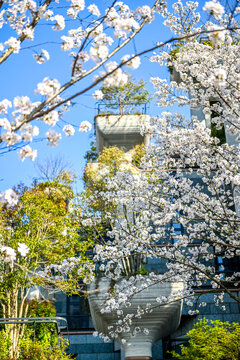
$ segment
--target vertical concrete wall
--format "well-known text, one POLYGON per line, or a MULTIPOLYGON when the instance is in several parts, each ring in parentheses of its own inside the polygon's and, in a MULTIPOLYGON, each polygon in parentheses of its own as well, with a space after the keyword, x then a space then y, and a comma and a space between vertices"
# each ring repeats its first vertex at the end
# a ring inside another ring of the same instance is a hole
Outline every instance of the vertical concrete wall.
POLYGON ((120 360, 120 351, 114 351, 114 345, 113 341, 106 343, 101 339, 95 337, 91 334, 76 334, 69 336, 70 344, 69 349, 69 353, 76 354, 76 360, 120 360))

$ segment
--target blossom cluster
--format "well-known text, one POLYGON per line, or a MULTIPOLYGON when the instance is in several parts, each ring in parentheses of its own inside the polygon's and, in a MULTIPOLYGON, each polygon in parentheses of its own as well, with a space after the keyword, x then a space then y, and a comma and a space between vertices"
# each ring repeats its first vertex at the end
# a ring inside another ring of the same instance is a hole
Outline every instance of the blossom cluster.
MULTIPOLYGON (((34 101, 27 96, 16 96, 13 100, 7 99, 0 100, 0 110, 4 117, 0 118, 0 127, 1 131, 0 142, 12 150, 19 145, 23 146, 19 154, 21 160, 27 158, 34 160, 37 155, 37 151, 31 148, 29 144, 40 135, 40 128, 32 122, 39 120, 53 128, 61 120, 65 111, 69 110, 71 104, 64 92, 76 83, 94 72, 100 67, 106 63, 107 72, 101 70, 99 74, 92 78, 92 85, 98 79, 103 78, 106 86, 108 72, 110 72, 109 84, 121 84, 126 83, 128 79, 117 63, 107 61, 124 46, 119 41, 126 41, 126 44, 135 36, 144 24, 153 21, 154 10, 161 12, 160 0, 154 0, 152 8, 147 5, 132 10, 128 5, 121 1, 117 1, 103 11, 95 4, 86 5, 84 0, 71 0, 69 6, 59 9, 58 2, 51 0, 39 4, 35 1, 19 1, 13 0, 2 7, 0 11, 0 27, 9 28, 13 31, 13 36, 0 43, 0 63, 7 61, 12 54, 18 54, 23 47, 23 42, 32 40, 34 49, 33 58, 41 65, 50 60, 51 54, 49 47, 38 50, 34 42, 35 36, 35 28, 39 25, 50 25, 49 29, 60 34, 61 49, 68 52, 72 60, 70 77, 63 86, 58 79, 46 76, 36 86, 35 95, 38 101, 34 101), (81 22, 81 26, 76 26, 76 19, 89 19, 81 22), (71 25, 66 27, 66 22, 71 25), (23 141, 28 143, 22 145, 23 141)), ((62 135, 51 128, 45 132, 48 144, 52 146, 58 144, 62 135)), ((125 64, 135 70, 140 64, 140 59, 134 54, 125 64)), ((77 125, 69 124, 63 127, 63 132, 67 136, 72 136, 77 125)), ((90 124, 83 121, 80 125, 80 131, 84 132, 90 129, 90 124)))
MULTIPOLYGON (((129 332, 133 335, 145 329, 131 328, 133 319, 144 316, 154 305, 139 308, 133 313, 129 310, 132 300, 137 293, 156 283, 170 283, 175 280, 184 284, 183 289, 174 293, 170 296, 162 295, 155 299, 158 304, 165 305, 185 298, 189 311, 189 315, 197 315, 206 304, 205 300, 196 304, 195 289, 204 286, 214 293, 213 300, 222 311, 227 310, 222 304, 226 293, 235 300, 239 302, 238 298, 228 291, 227 283, 237 290, 240 284, 238 266, 234 268, 240 252, 239 242, 240 168, 239 142, 240 138, 239 105, 240 100, 239 75, 239 28, 232 32, 228 29, 238 25, 236 18, 227 14, 220 3, 216 1, 207 1, 203 10, 214 16, 205 25, 205 36, 202 40, 197 36, 188 36, 200 31, 200 16, 197 10, 197 3, 190 2, 185 6, 179 1, 173 5, 173 13, 168 12, 165 25, 170 27, 177 35, 186 36, 180 43, 163 47, 159 53, 154 54, 151 60, 162 66, 166 65, 170 68, 172 82, 156 77, 151 79, 156 90, 155 94, 159 107, 168 107, 168 111, 164 111, 143 128, 143 133, 150 135, 153 140, 142 159, 138 175, 134 175, 119 166, 114 175, 104 178, 105 184, 104 191, 97 189, 85 200, 89 207, 100 199, 107 207, 116 206, 110 216, 108 211, 101 210, 101 221, 109 226, 104 239, 96 245, 94 261, 98 264, 100 273, 114 284, 106 295, 101 310, 102 314, 117 313, 116 327, 108 328, 107 333, 101 335, 106 338, 120 339, 120 332, 129 332), (170 112, 169 109, 176 104, 180 107, 186 105, 190 107, 191 117, 187 118, 180 112, 170 112), (140 276, 138 262, 148 262, 148 274, 140 276), (151 271, 151 264, 158 271, 151 271), (233 272, 233 276, 227 276, 229 272, 233 272)), ((95 216, 89 211, 89 223, 96 227, 99 223, 99 212, 95 216)), ((96 92, 94 96, 101 99, 102 93, 96 92)))
POLYGON ((94 281, 95 277, 95 266, 92 262, 84 260, 80 257, 72 257, 63 260, 61 264, 51 264, 45 267, 44 270, 39 270, 37 273, 38 276, 50 281, 65 280, 73 272, 77 271, 77 276, 82 279, 83 283, 88 284, 94 281))
MULTIPOLYGON (((12 263, 16 260, 17 256, 16 250, 9 246, 1 246, 0 250, 3 257, 3 261, 7 263, 12 263)), ((17 251, 20 255, 22 257, 26 257, 30 250, 28 246, 26 244, 22 243, 18 243, 18 246, 17 251)))
MULTIPOLYGON (((62 280, 74 272, 88 284, 94 280, 95 263, 99 272, 113 285, 105 295, 101 313, 108 314, 113 312, 117 314, 116 328, 108 328, 108 334, 103 334, 104 338, 120 338, 120 332, 131 332, 133 336, 141 332, 147 333, 147 329, 136 326, 132 328, 133 320, 151 312, 153 307, 187 299, 187 306, 194 306, 195 289, 204 286, 215 293, 214 300, 217 306, 222 306, 224 292, 239 302, 228 286, 239 289, 239 270, 231 268, 233 275, 229 276, 224 268, 231 267, 240 251, 239 239, 240 235, 240 144, 240 116, 239 112, 240 94, 240 35, 238 19, 239 8, 229 15, 218 1, 207 1, 203 8, 204 13, 211 15, 206 23, 202 24, 197 2, 190 1, 184 6, 180 0, 173 4, 172 11, 156 2, 156 10, 165 17, 164 23, 179 39, 173 44, 159 44, 160 51, 153 54, 151 61, 161 66, 169 66, 172 82, 153 76, 151 80, 156 91, 155 96, 158 106, 163 109, 162 113, 142 129, 142 133, 151 136, 152 141, 141 160, 141 167, 133 174, 126 168, 120 166, 111 176, 105 176, 103 188, 97 188, 85 197, 84 206, 82 227, 94 234, 101 224, 106 230, 103 236, 95 235, 94 262, 76 258, 65 259, 61 264, 52 264, 37 275, 50 280, 62 280), (156 284, 168 284, 174 282, 183 284, 182 288, 166 295, 160 295, 144 307, 138 306, 135 313, 127 312, 136 293, 156 284), (187 119, 181 111, 181 106, 189 106, 191 114, 187 119), (147 263, 149 272, 144 276, 141 266, 147 263), (178 112, 169 111, 175 105, 179 107, 178 112), (104 207, 96 208, 100 200, 104 207)), ((13 102, 5 98, 0 104, 0 110, 4 117, 0 121, 0 125, 4 131, 0 138, 10 146, 22 140, 29 141, 38 134, 38 129, 30 124, 31 120, 39 117, 46 124, 52 127, 58 124, 62 112, 56 107, 64 102, 62 93, 78 81, 92 73, 86 65, 93 61, 93 69, 99 71, 93 81, 107 87, 124 85, 129 81, 123 65, 136 69, 141 63, 137 54, 123 56, 120 61, 107 60, 121 47, 113 45, 120 41, 121 45, 131 33, 135 35, 143 22, 153 21, 153 11, 147 6, 140 7, 134 12, 120 0, 107 10, 102 19, 98 18, 101 14, 97 6, 89 5, 86 11, 95 19, 87 25, 71 29, 61 37, 62 49, 73 57, 71 81, 63 86, 57 79, 44 78, 37 86, 36 94, 44 97, 43 102, 32 103, 28 97, 16 97, 13 102), (7 115, 13 105, 13 123, 8 120, 7 115)), ((52 22, 54 31, 62 31, 65 25, 64 18, 51 10, 44 9, 42 18, 52 22)), ((17 32, 30 40, 33 33, 25 30, 28 23, 24 15, 20 24, 13 24, 16 19, 12 9, 8 14, 9 21, 17 32)), ((75 19, 84 8, 84 1, 72 0, 68 15, 75 19)), ((11 38, 0 47, 4 53, 4 46, 16 53, 21 45, 17 39, 11 38)), ((56 145, 62 135, 51 128, 46 134, 49 145, 56 145)), ((6 191, 1 198, 12 206, 17 202, 17 197, 12 191, 6 191)), ((20 158, 35 158, 35 152, 27 145, 21 149, 20 158)), ((8 261, 15 260, 15 250, 5 247, 2 251, 8 261)), ((68 124, 62 128, 67 137, 73 135, 76 128, 68 124)), ((91 124, 84 120, 78 129, 83 132, 90 130, 91 124)), ((198 309, 189 309, 189 315, 197 314, 205 304, 201 302, 198 309)), ((97 89, 94 94, 95 99, 102 99, 103 93, 97 89)), ((18 252, 24 254, 28 250, 20 243, 18 252)), ((38 61, 49 56, 42 51, 38 61)))

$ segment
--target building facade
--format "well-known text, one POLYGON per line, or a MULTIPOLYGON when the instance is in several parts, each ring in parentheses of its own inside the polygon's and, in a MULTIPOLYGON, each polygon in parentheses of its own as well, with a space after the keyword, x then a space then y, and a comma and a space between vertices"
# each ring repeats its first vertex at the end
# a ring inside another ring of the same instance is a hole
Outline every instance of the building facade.
MULTIPOLYGON (((77 360, 124 360, 124 350, 117 342, 104 343, 102 339, 93 337, 94 325, 90 315, 88 301, 82 297, 76 295, 68 297, 60 293, 55 295, 55 302, 58 316, 66 317, 68 321, 68 328, 63 331, 64 336, 69 337, 70 342, 69 353, 74 354, 77 360)), ((185 303, 183 306, 181 320, 178 328, 170 334, 155 343, 152 350, 152 360, 164 360, 170 358, 169 351, 178 349, 179 345, 187 342, 185 335, 194 325, 199 318, 206 318, 210 320, 216 320, 234 322, 240 322, 240 306, 230 296, 225 295, 224 305, 225 310, 215 305, 213 295, 208 293, 206 288, 198 288, 193 302, 197 304, 200 297, 202 302, 206 302, 206 306, 201 308, 199 315, 189 315, 189 308, 185 303)), ((97 147, 98 153, 105 147, 116 145, 125 149, 126 152, 136 145, 143 143, 148 144, 150 138, 144 137, 141 133, 141 126, 148 123, 149 119, 148 115, 112 115, 108 116, 104 115, 97 115, 95 120, 97 147)), ((230 274, 238 268, 239 271, 239 259, 223 260, 219 257, 217 257, 214 264, 216 271, 221 272, 221 266, 224 265, 224 272, 230 274)), ((158 261, 148 260, 147 267, 149 271, 164 269, 164 265, 158 261)), ((197 116, 199 120, 206 122, 206 126, 211 126, 211 119, 206 120, 201 109, 192 111, 192 115, 197 116)), ((236 140, 223 129, 222 138, 230 144, 235 144, 236 140)), ((174 226, 176 235, 183 234, 184 230, 177 222, 174 226)), ((200 180, 194 172, 190 175, 193 182, 197 182, 200 180)), ((235 295, 239 297, 239 291, 235 289, 230 289, 235 295)), ((151 359, 151 357, 142 357, 142 359, 151 359)), ((235 212, 239 213, 238 208, 235 212)))

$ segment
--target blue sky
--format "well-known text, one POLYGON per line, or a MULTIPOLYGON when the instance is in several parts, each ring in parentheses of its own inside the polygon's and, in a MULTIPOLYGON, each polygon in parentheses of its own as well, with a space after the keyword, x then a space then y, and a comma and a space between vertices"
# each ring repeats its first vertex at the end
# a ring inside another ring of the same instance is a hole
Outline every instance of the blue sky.
MULTIPOLYGON (((59 37, 65 33, 50 31, 49 27, 45 26, 39 26, 34 42, 28 40, 23 44, 23 48, 19 54, 14 54, 4 63, 0 67, 0 76, 1 80, 0 95, 0 101, 6 98, 11 100, 16 96, 22 96, 27 95, 32 100, 36 101, 37 99, 34 93, 38 82, 42 81, 44 77, 57 78, 62 84, 66 82, 69 77, 71 63, 67 53, 60 50, 59 37), (42 48, 47 49, 51 57, 49 61, 41 65, 37 64, 33 58, 34 51, 42 48), (31 46, 45 43, 36 48, 31 46)), ((38 149, 38 156, 37 161, 43 162, 50 157, 61 156, 72 168, 80 180, 85 164, 84 155, 89 148, 94 135, 93 130, 89 133, 80 133, 76 131, 74 137, 66 137, 63 135, 62 139, 57 147, 49 147, 44 140, 33 144, 32 147, 38 149)), ((21 182, 29 185, 38 174, 35 168, 35 163, 28 159, 23 162, 20 161, 16 151, 2 155, 0 158, 0 192, 21 182)), ((163 20, 159 15, 158 18, 146 27, 137 37, 134 42, 122 51, 120 55, 116 56, 116 60, 120 59, 125 53, 132 54, 151 47, 160 41, 165 41, 171 37, 169 30, 161 24, 163 20)), ((95 101, 92 96, 93 90, 85 94, 75 100, 76 103, 69 112, 64 115, 64 121, 79 125, 83 120, 87 120, 93 124, 93 120, 96 113, 95 105, 95 101)), ((149 62, 150 54, 142 58, 140 68, 130 72, 136 80, 143 79, 147 82, 147 87, 150 92, 154 91, 148 79, 152 76, 169 77, 168 70, 149 62)), ((2 27, 0 34, 0 42, 4 42, 9 36, 15 36, 9 29, 2 27)), ((125 2, 134 8, 148 3, 150 5, 152 1, 141 0, 135 1, 131 0, 125 2)), ((68 94, 72 94, 75 90, 79 90, 90 84, 92 77, 91 75, 84 83, 78 84, 68 94)), ((162 109, 157 108, 153 101, 150 107, 149 115, 154 116, 159 115, 162 109)), ((107 1, 98 0, 94 2, 100 7, 107 1)), ((80 191, 82 187, 82 183, 79 179, 77 185, 77 190, 80 191)), ((87 4, 93 3, 87 0, 87 4)))

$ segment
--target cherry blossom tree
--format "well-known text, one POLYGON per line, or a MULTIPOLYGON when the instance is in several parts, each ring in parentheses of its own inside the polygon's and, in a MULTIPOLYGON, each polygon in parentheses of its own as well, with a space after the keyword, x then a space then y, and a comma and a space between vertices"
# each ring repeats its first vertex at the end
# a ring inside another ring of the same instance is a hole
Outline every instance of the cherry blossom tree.
MULTIPOLYGON (((44 25, 48 25, 49 31, 59 33, 58 43, 60 42, 61 49, 69 55, 72 61, 72 65, 68 80, 62 85, 58 79, 52 79, 50 74, 37 84, 35 93, 32 99, 27 96, 16 96, 12 99, 1 99, 0 104, 1 117, 0 122, 1 133, 0 140, 3 151, 21 147, 19 154, 22 161, 27 157, 34 161, 37 155, 37 151, 31 148, 30 143, 40 135, 39 121, 50 126, 46 134, 47 140, 50 146, 56 146, 63 135, 53 128, 63 117, 65 112, 70 110, 73 100, 93 88, 99 83, 103 82, 104 86, 108 86, 112 83, 124 85, 129 80, 121 68, 125 64, 130 67, 137 68, 140 63, 140 58, 134 54, 134 56, 127 55, 118 62, 109 60, 114 56, 118 54, 142 29, 148 23, 152 21, 155 13, 160 13, 164 11, 165 5, 158 0, 152 1, 152 8, 148 5, 131 9, 128 5, 116 0, 110 3, 109 7, 104 8, 100 3, 100 8, 95 4, 86 5, 84 0, 59 1, 51 0, 40 2, 29 0, 19 1, 0 1, 0 27, 4 29, 6 34, 12 34, 0 44, 0 65, 6 62, 12 57, 16 57, 26 43, 29 48, 33 45, 36 50, 33 56, 38 65, 51 60, 49 53, 34 41, 36 35, 40 33, 44 25), (29 40, 34 44, 28 46, 29 40), (86 85, 85 79, 88 79, 88 85, 86 85), (76 91, 75 84, 79 84, 76 91)), ((70 124, 65 124, 61 129, 66 136, 72 136, 76 129, 70 124)), ((79 131, 86 132, 92 127, 88 121, 84 121, 80 124, 79 131)))
MULTIPOLYGON (((224 309, 224 293, 240 303, 237 293, 239 286, 239 258, 240 252, 239 235, 239 129, 239 28, 238 17, 240 9, 234 3, 228 13, 218 1, 207 1, 203 8, 210 16, 208 21, 203 26, 197 8, 197 3, 190 2, 185 6, 179 1, 173 5, 174 13, 168 12, 165 24, 170 27, 178 39, 174 44, 170 44, 152 56, 151 61, 157 62, 160 66, 167 65, 172 73, 172 82, 156 77, 151 79, 156 91, 155 95, 159 106, 170 108, 174 105, 190 107, 192 116, 188 119, 179 112, 164 111, 159 117, 151 119, 151 123, 142 130, 151 135, 152 142, 147 148, 139 170, 119 166, 111 176, 107 176, 108 169, 104 174, 104 189, 97 189, 85 201, 90 207, 100 199, 106 206, 106 211, 93 216, 92 212, 85 213, 84 225, 95 227, 100 223, 108 223, 105 239, 96 237, 95 260, 99 265, 103 276, 110 278, 114 285, 112 290, 106 295, 105 306, 101 312, 116 311, 119 315, 118 327, 126 332, 133 318, 140 316, 150 308, 139 308, 137 313, 131 314, 123 319, 121 310, 123 306, 127 307, 135 293, 158 282, 180 281, 184 283, 184 289, 169 297, 161 296, 155 300, 162 306, 178 299, 186 299, 188 305, 193 305, 196 290, 203 289, 203 293, 213 294, 216 305, 224 309), (133 268, 126 274, 125 260, 138 259, 143 256, 151 264, 152 260, 160 263, 157 271, 151 271, 147 276, 133 268), (115 213, 107 210, 114 205, 115 213)), ((118 329, 109 329, 108 334, 113 338, 118 338, 118 329)), ((197 314, 200 310, 196 308, 188 314, 197 314)), ((199 307, 207 305, 199 301, 199 307)))
MULTIPOLYGON (((148 6, 140 7, 134 14, 123 3, 115 2, 107 10, 104 16, 83 30, 72 31, 63 40, 63 49, 70 50, 76 46, 79 52, 73 54, 72 79, 62 87, 57 80, 44 79, 42 83, 37 85, 37 93, 45 97, 44 101, 36 104, 27 99, 17 99, 13 115, 14 121, 12 126, 8 120, 2 120, 7 144, 11 146, 24 139, 25 133, 38 132, 31 123, 38 118, 51 125, 58 120, 60 106, 68 107, 71 100, 101 82, 104 86, 123 85, 127 80, 122 68, 126 63, 136 67, 139 62, 138 56, 154 50, 151 61, 168 67, 172 73, 172 82, 156 77, 151 79, 156 91, 155 95, 159 107, 168 107, 159 117, 151 119, 151 124, 142 131, 151 135, 153 141, 147 148, 139 168, 120 166, 107 176, 104 172, 104 187, 98 187, 84 198, 84 207, 81 212, 81 224, 95 241, 95 261, 100 272, 116 284, 107 295, 103 312, 117 311, 122 330, 125 331, 133 316, 140 316, 151 309, 139 308, 137 314, 131 314, 122 320, 121 306, 128 306, 132 296, 142 289, 136 286, 140 279, 143 288, 159 282, 180 281, 184 283, 183 290, 170 297, 161 296, 156 299, 159 304, 164 304, 184 298, 191 304, 197 287, 203 286, 206 293, 213 293, 217 306, 221 305, 225 293, 238 302, 236 291, 239 287, 239 270, 238 259, 240 247, 239 242, 239 132, 240 128, 239 103, 240 92, 239 49, 239 17, 240 9, 237 2, 227 2, 226 9, 219 1, 207 1, 200 10, 197 2, 188 1, 185 5, 179 0, 169 9, 164 3, 156 1, 151 10, 148 6), (146 22, 151 21, 155 9, 165 18, 164 23, 173 33, 172 38, 140 53, 124 59, 118 63, 107 61, 136 35, 146 22), (155 259, 162 264, 158 272, 152 271, 146 276, 135 270, 126 272, 125 259, 155 259), (64 91, 99 69, 98 77, 86 88, 62 100, 64 91), (122 41, 110 52, 107 45, 113 42, 102 29, 105 25, 122 41), (190 107, 192 116, 186 119, 180 112, 169 111, 174 105, 190 107), (96 63, 86 71, 83 65, 88 57, 85 51, 89 48, 88 56, 96 63), (93 208, 100 199, 105 208, 93 208), (100 69, 105 62, 105 71, 100 69), (19 116, 14 113, 21 109, 19 116), (118 282, 125 274, 124 281, 118 282), (205 15, 199 16, 202 9, 205 15)), ((32 25, 20 25, 20 38, 4 44, 7 48, 3 53, 3 62, 17 49, 37 21, 38 16, 32 25)), ((53 14, 44 8, 45 21, 54 21, 54 28, 60 31, 63 27, 63 17, 53 14)), ((47 135, 52 146, 61 138, 51 128, 47 135)), ((73 2, 67 15, 75 16, 81 2, 73 2)), ((2 196, 10 203, 18 200, 10 190, 2 196)), ((22 148, 23 156, 35 156, 31 149, 22 148)), ((43 51, 36 59, 41 62, 49 56, 43 51)), ((8 99, 2 104, 4 112, 12 105, 8 99)), ((64 130, 70 136, 74 131, 70 124, 64 130)), ((89 11, 94 15, 100 15, 95 7, 91 6, 89 11)), ((114 338, 118 334, 109 328, 109 334, 114 338)), ((85 123, 80 126, 85 131, 89 124, 85 123)), ((103 96, 97 91, 95 97, 103 96)))

